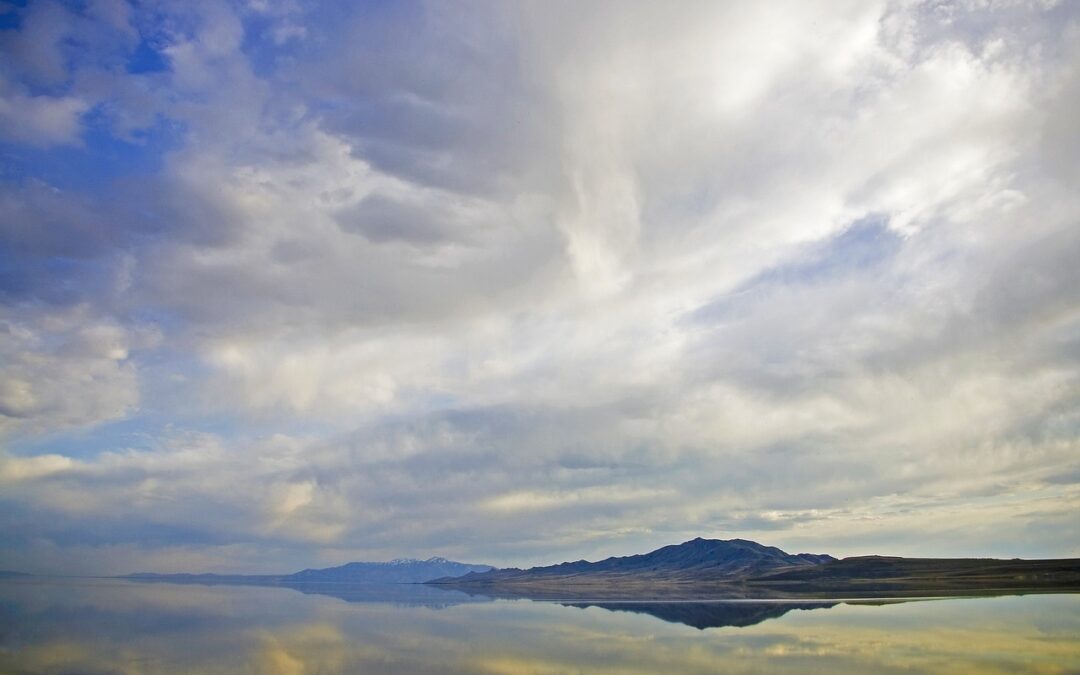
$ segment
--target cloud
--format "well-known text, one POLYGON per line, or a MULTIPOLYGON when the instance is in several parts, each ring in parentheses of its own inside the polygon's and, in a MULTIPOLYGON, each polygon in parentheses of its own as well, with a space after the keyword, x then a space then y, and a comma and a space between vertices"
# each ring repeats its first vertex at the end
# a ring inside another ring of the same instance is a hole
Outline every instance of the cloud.
POLYGON ((9 90, 0 101, 0 125, 3 129, 4 140, 44 146, 59 144, 77 143, 81 133, 81 117, 89 107, 87 103, 74 97, 28 96, 24 94, 14 93, 9 90))
POLYGON ((87 305, 78 305, 69 309, 50 311, 15 310, 5 309, 0 315, 0 354, 3 363, 0 370, 0 436, 36 435, 90 426, 121 417, 133 410, 138 403, 138 384, 134 365, 130 359, 131 350, 152 345, 157 336, 151 332, 130 331, 107 318, 96 316, 87 305))
POLYGON ((97 0, 77 9, 51 0, 44 0, 11 10, 14 27, 0 31, 0 48, 5 54, 5 65, 0 75, 0 117, 3 141, 40 147, 81 144, 87 115, 106 98, 102 85, 123 76, 118 71, 124 55, 132 50, 138 39, 138 33, 131 22, 131 6, 121 0, 97 0))
POLYGON ((120 3, 24 10, 2 40, 18 57, 5 73, 14 117, 43 127, 7 127, 18 150, 0 189, 3 384, 0 399, 9 448, 3 555, 20 547, 55 569, 71 546, 101 551, 94 564, 111 571, 133 553, 160 564, 166 551, 225 570, 263 559, 267 571, 323 561, 436 554, 517 564, 633 551, 699 535, 740 535, 841 554, 893 541, 899 553, 1072 555, 1061 514, 1075 502, 1078 325, 1075 109, 1079 23, 1067 4, 793 3, 763 6, 692 3, 675 12, 634 3, 343 7, 207 3, 151 8, 120 3), (117 175, 94 184, 57 179, 56 157, 117 157, 117 175), (28 105, 80 104, 64 115, 30 115, 28 105), (147 142, 148 129, 169 129, 170 144, 147 142), (36 12, 54 12, 54 33, 44 34, 36 12), (946 517, 965 523, 969 536, 941 524, 946 517))
POLYGON ((74 465, 73 461, 69 458, 58 455, 39 455, 34 457, 22 458, 5 458, 0 467, 0 480, 7 482, 12 482, 30 479, 35 479, 69 469, 74 465))
POLYGON ((433 220, 431 210, 420 206, 394 200, 374 193, 368 196, 338 216, 337 220, 343 229, 364 235, 373 242, 402 241, 418 245, 429 245, 439 243, 448 235, 442 231, 438 221, 433 220))

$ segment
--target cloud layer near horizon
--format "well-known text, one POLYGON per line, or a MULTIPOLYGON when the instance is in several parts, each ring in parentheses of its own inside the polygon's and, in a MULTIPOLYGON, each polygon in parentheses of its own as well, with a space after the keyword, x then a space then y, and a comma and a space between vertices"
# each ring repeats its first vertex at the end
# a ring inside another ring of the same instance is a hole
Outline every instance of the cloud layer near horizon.
POLYGON ((0 10, 0 567, 109 573, 149 570, 275 571, 346 560, 438 555, 492 564, 528 564, 639 551, 697 536, 746 537, 797 550, 945 555, 1080 556, 1080 171, 1080 16, 1068 2, 992 2, 590 3, 309 3, 282 1, 151 3, 34 1, 0 10))

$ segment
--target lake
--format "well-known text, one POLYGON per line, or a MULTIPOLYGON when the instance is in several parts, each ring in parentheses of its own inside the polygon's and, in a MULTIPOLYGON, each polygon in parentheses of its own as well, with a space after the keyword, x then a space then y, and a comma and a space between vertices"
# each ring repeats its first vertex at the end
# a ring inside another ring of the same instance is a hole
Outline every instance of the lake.
POLYGON ((951 673, 1080 672, 1080 594, 1061 594, 942 599, 896 602, 691 602, 632 603, 499 600, 421 586, 347 586, 300 588, 150 583, 107 579, 0 579, 0 673, 537 673, 944 672, 951 673))

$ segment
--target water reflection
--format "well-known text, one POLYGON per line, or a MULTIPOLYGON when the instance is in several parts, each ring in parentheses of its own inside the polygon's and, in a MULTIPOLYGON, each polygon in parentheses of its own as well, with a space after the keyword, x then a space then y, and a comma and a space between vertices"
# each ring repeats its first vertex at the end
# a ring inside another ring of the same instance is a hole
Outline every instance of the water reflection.
POLYGON ((675 602, 606 602, 579 602, 559 603, 564 606, 581 608, 596 607, 610 611, 646 614, 667 622, 683 624, 702 630, 707 628, 752 626, 768 619, 777 618, 793 610, 825 609, 835 606, 836 602, 801 602, 797 603, 767 602, 714 601, 696 602, 685 601, 675 602))
POLYGON ((492 602, 494 598, 466 594, 459 591, 418 584, 360 584, 338 583, 292 583, 279 586, 304 594, 321 595, 336 598, 350 602, 377 603, 388 603, 406 606, 423 606, 433 608, 449 607, 465 603, 492 602))
POLYGON ((376 589, 358 589, 347 601, 280 588, 35 580, 0 582, 0 673, 98 672, 407 673, 724 672, 1066 672, 1080 670, 1080 595, 1058 595, 963 599, 881 605, 839 603, 818 605, 769 603, 624 603, 576 601, 564 604, 521 600, 425 602, 439 596, 360 598, 376 589))
POLYGON ((581 608, 596 607, 612 611, 623 611, 649 615, 673 623, 679 623, 700 629, 731 626, 749 626, 771 618, 776 618, 794 609, 829 608, 837 602, 811 600, 801 600, 797 602, 757 601, 744 599, 695 601, 675 600, 642 601, 636 600, 561 600, 558 594, 536 597, 521 594, 493 596, 475 592, 464 592, 454 587, 417 584, 340 583, 326 582, 293 583, 278 581, 269 583, 247 580, 237 583, 226 580, 215 581, 204 578, 180 581, 164 579, 145 578, 132 580, 141 584, 178 584, 186 586, 265 586, 288 589, 305 594, 325 596, 358 603, 386 603, 403 606, 445 608, 465 603, 494 602, 497 598, 505 600, 535 600, 554 601, 563 606, 581 608))
POLYGON ((449 587, 401 583, 296 582, 276 580, 265 582, 250 578, 244 579, 223 578, 219 580, 203 578, 185 580, 169 577, 165 578, 109 578, 108 581, 122 581, 140 584, 222 587, 251 586, 289 589, 304 594, 325 596, 344 600, 348 602, 387 603, 409 606, 446 607, 464 603, 491 602, 495 598, 477 594, 468 594, 449 587))

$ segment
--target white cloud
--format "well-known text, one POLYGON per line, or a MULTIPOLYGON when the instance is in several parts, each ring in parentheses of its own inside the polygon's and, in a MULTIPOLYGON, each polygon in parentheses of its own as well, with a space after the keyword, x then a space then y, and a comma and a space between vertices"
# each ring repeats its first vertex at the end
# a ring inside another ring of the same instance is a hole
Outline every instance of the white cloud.
POLYGON ((84 305, 65 310, 43 311, 4 309, 0 317, 0 434, 20 436, 57 432, 68 428, 90 426, 121 417, 133 410, 139 399, 135 365, 129 358, 132 347, 150 346, 156 338, 152 332, 126 329, 107 318, 95 316, 91 308, 84 305))
POLYGON ((49 454, 23 458, 11 457, 0 458, 0 482, 13 482, 39 478, 67 470, 73 467, 74 463, 70 458, 59 455, 49 454))
MULTIPOLYGON (((107 201, 26 181, 3 194, 12 221, 1 230, 31 261, 23 295, 52 309, 9 305, 1 402, 9 430, 29 436, 136 415, 136 404, 198 427, 201 414, 236 426, 230 435, 163 440, 154 451, 116 451, 60 468, 61 454, 11 460, 12 499, 31 511, 106 518, 117 533, 93 543, 102 550, 162 530, 198 561, 253 539, 292 561, 314 546, 318 556, 447 553, 499 562, 531 562, 523 556, 623 552, 699 534, 743 534, 824 551, 833 540, 854 551, 888 529, 916 554, 915 530, 939 553, 1060 553, 1061 510, 1075 502, 1077 403, 1077 223, 1075 122, 1077 29, 1062 7, 959 5, 944 16, 930 3, 689 4, 674 10, 627 3, 390 9, 358 19, 256 1, 243 10, 272 18, 269 40, 246 34, 245 15, 213 2, 169 14, 168 71, 134 80, 115 73, 114 93, 149 87, 129 119, 161 113, 186 130, 153 178, 113 185, 107 201), (56 255, 99 269, 70 311, 72 292, 43 271, 56 255), (1035 531, 1016 552, 996 540, 990 522, 1031 523, 1035 531), (961 541, 938 521, 954 513, 976 534, 961 541), (139 399, 138 373, 155 395, 139 399), (161 345, 143 335, 157 321, 161 345)), ((67 525, 46 528, 30 513, 24 529, 76 545, 67 525)), ((128 120, 124 96, 112 117, 128 120)))

